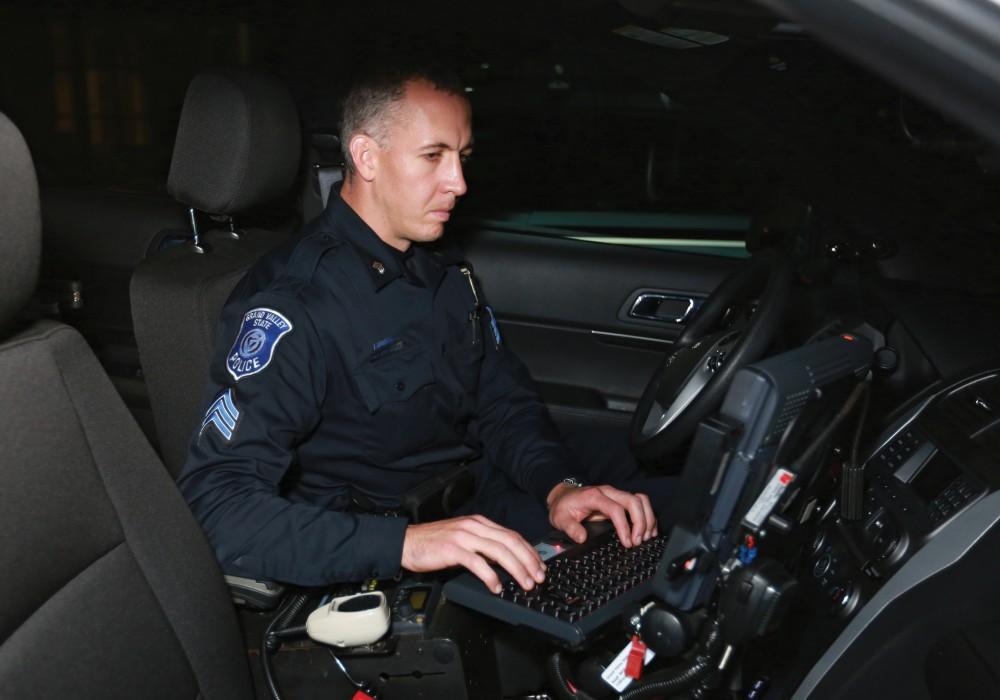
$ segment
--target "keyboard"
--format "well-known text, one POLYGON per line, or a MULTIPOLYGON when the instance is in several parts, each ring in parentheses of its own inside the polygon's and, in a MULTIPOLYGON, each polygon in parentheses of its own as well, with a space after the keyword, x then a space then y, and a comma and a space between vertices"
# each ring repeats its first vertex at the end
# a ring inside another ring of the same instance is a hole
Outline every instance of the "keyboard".
POLYGON ((631 549, 623 548, 610 522, 588 523, 588 540, 579 545, 560 532, 554 532, 534 546, 547 566, 546 580, 531 590, 525 590, 504 571, 498 570, 503 588, 500 594, 491 593, 480 580, 466 571, 445 584, 444 595, 448 600, 511 624, 526 626, 559 640, 570 647, 580 646, 605 624, 623 613, 630 604, 640 601, 651 592, 652 581, 666 544, 667 536, 663 534, 631 549))

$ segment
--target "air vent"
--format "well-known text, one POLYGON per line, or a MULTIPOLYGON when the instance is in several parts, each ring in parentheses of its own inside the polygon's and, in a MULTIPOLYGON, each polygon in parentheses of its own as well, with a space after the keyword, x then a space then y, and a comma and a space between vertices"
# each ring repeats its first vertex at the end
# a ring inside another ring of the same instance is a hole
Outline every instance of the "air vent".
POLYGON ((977 379, 954 390, 940 399, 935 409, 935 417, 944 420, 965 437, 978 437, 980 433, 991 432, 1000 421, 1000 375, 992 374, 977 379))

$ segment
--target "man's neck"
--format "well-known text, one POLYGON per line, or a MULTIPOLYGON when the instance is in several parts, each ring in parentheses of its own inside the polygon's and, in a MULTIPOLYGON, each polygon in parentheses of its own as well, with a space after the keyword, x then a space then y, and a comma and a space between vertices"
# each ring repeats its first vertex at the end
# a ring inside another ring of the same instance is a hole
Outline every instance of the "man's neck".
POLYGON ((411 242, 404 239, 390 238, 387 234, 388 227, 382 217, 378 214, 379 209, 373 200, 373 194, 370 187, 366 187, 364 182, 360 183, 353 177, 348 176, 341 187, 340 196, 385 244, 404 253, 410 248, 411 242))

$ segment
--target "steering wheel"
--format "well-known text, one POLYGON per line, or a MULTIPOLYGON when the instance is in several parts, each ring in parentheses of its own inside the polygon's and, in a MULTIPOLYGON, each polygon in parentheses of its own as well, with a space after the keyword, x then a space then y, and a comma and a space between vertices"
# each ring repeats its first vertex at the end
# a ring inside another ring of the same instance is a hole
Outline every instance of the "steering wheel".
POLYGON ((721 404, 732 378, 739 369, 761 358, 773 341, 785 315, 793 277, 790 257, 775 250, 758 253, 748 263, 726 278, 710 295, 690 322, 686 325, 671 352, 658 367, 644 391, 631 422, 630 441, 634 455, 648 466, 655 466, 690 438, 699 423, 721 404))

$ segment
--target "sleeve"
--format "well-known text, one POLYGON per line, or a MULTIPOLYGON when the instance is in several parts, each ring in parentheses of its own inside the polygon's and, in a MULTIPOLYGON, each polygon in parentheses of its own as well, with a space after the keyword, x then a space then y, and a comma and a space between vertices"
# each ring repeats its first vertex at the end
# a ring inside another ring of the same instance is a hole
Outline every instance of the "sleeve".
POLYGON ((325 396, 344 387, 330 386, 327 366, 336 348, 323 347, 311 319, 299 300, 260 294, 226 312, 212 361, 203 417, 192 439, 188 459, 177 484, 201 524, 224 572, 302 585, 325 585, 333 582, 392 577, 399 572, 406 519, 342 512, 289 500, 281 496, 281 483, 295 459, 295 447, 319 425, 325 396))
POLYGON ((570 457, 563 445, 540 396, 524 365, 504 344, 492 308, 484 305, 481 319, 484 342, 484 357, 481 365, 477 406, 476 429, 489 459, 507 474, 521 488, 543 502, 550 491, 560 480, 570 475, 570 457))

